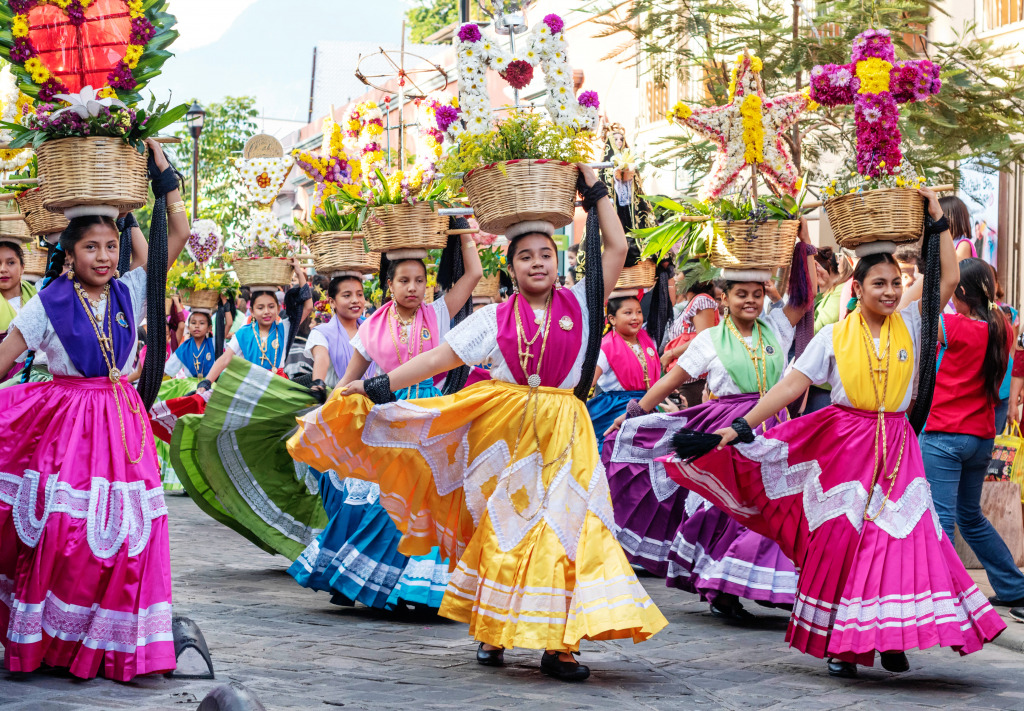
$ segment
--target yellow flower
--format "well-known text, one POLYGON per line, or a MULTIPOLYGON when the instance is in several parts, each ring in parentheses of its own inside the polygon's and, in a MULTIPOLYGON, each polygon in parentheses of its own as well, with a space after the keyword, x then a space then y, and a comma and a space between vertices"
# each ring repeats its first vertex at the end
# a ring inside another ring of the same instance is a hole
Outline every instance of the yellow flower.
POLYGON ((856 63, 856 74, 860 82, 859 94, 875 94, 888 92, 890 88, 890 73, 893 65, 883 59, 872 57, 856 63))
POLYGON ((668 120, 684 120, 688 118, 692 115, 692 110, 687 105, 682 102, 678 102, 666 115, 668 120))
POLYGON ((825 189, 825 194, 829 196, 834 196, 836 193, 835 189, 830 186, 825 189))
POLYGON ((896 186, 899 187, 904 187, 906 183, 905 182, 904 178, 900 176, 901 177, 897 177, 896 182, 896 186))
POLYGON ((810 98, 810 87, 808 87, 803 90, 803 94, 807 100, 807 109, 811 111, 816 110, 821 107, 819 103, 810 98))
POLYGON ((24 66, 25 70, 31 73, 38 71, 44 68, 40 60, 36 57, 32 57, 25 61, 24 66))
POLYGON ((11 29, 12 35, 15 37, 26 37, 29 33, 29 25, 27 15, 23 14, 18 14, 14 16, 11 29))
POLYGON ((144 50, 143 46, 137 45, 128 45, 124 58, 130 69, 134 69, 138 64, 139 60, 140 60, 144 50))
POLYGON ((757 164, 764 161, 763 149, 764 141, 764 135, 761 97, 756 94, 748 94, 744 99, 740 107, 743 130, 743 139, 745 147, 744 158, 747 164, 757 164))
POLYGON ((453 96, 451 100, 451 105, 455 108, 459 108, 459 100, 457 96, 453 96))
POLYGON ((116 99, 117 97, 116 91, 110 86, 106 86, 101 89, 97 94, 102 98, 109 98, 116 99))

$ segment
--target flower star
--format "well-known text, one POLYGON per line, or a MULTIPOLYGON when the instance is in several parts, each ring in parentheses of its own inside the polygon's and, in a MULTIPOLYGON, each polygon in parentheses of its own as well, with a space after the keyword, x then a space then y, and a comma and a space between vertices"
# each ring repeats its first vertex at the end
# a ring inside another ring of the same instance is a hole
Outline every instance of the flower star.
POLYGON ((803 93, 793 93, 770 99, 765 97, 759 74, 761 61, 745 53, 739 56, 733 70, 734 81, 731 87, 730 103, 722 106, 694 109, 690 112, 674 109, 671 117, 717 145, 718 149, 711 171, 703 182, 698 196, 700 200, 718 199, 748 165, 754 165, 765 179, 781 192, 795 196, 798 191, 797 183, 799 175, 781 135, 795 123, 800 112, 807 108, 809 98, 803 93))
POLYGON ((68 103, 69 105, 53 113, 50 117, 55 117, 67 111, 72 111, 82 118, 97 117, 101 109, 113 106, 127 108, 126 104, 115 98, 100 98, 91 85, 85 85, 78 94, 56 94, 55 98, 68 103))

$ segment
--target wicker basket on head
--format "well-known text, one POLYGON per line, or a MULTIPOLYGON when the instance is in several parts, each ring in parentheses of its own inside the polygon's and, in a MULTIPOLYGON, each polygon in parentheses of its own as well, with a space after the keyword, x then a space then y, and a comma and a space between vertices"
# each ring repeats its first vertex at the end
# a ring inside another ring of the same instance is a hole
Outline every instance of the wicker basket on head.
POLYGON ((615 290, 636 289, 650 289, 656 284, 656 266, 653 260, 644 260, 632 267, 627 268, 623 268, 617 281, 615 286, 615 290))
POLYGON ((193 291, 182 291, 183 302, 191 309, 215 310, 218 306, 220 293, 215 290, 204 289, 193 291))
POLYGON ((838 245, 851 249, 870 242, 889 242, 898 243, 915 242, 921 239, 924 233, 924 219, 923 198, 916 190, 901 188, 888 188, 849 194, 830 200, 823 205, 838 245))
POLYGON ((746 221, 715 221, 708 243, 709 261, 716 267, 734 270, 772 270, 791 262, 794 245, 799 229, 800 220, 778 220, 766 222, 746 221))
POLYGON ((313 233, 307 241, 313 257, 313 263, 317 273, 327 275, 339 271, 351 271, 369 274, 378 271, 380 267, 380 254, 375 252, 367 252, 363 238, 363 233, 343 231, 313 233))
POLYGON ((73 137, 43 142, 36 150, 39 174, 43 179, 43 208, 60 214, 68 207, 105 205, 116 207, 120 213, 140 209, 147 203, 148 193, 147 151, 142 154, 119 138, 103 137, 73 137))
POLYGON ((499 301, 500 289, 500 274, 482 277, 472 292, 473 298, 487 298, 494 302, 499 301))
POLYGON ((233 260, 232 267, 241 285, 251 287, 271 287, 275 288, 289 285, 293 272, 293 268, 291 260, 281 257, 250 258, 237 258, 233 260))
POLYGON ((438 215, 436 207, 425 201, 412 205, 404 203, 396 205, 385 205, 371 208, 362 226, 369 250, 380 253, 408 249, 443 249, 447 243, 448 218, 438 215))
POLYGON ((33 235, 47 235, 61 232, 68 226, 68 220, 60 213, 56 213, 43 209, 43 187, 38 187, 30 189, 18 194, 16 199, 21 211, 25 216, 28 232, 33 235))
MULTIPOLYGON (((0 221, 0 240, 11 240, 19 242, 29 242, 32 238, 32 233, 30 233, 28 227, 23 219, 11 220, 0 221)), ((20 215, 17 203, 12 200, 0 202, 0 215, 20 215)))
POLYGON ((24 249, 24 274, 42 277, 44 275, 47 267, 47 253, 38 248, 24 249))
POLYGON ((559 228, 571 223, 575 214, 576 185, 578 170, 574 164, 557 161, 533 160, 506 161, 503 166, 491 165, 470 171, 462 181, 481 231, 503 235, 507 228, 517 223, 532 220, 544 220, 559 228))

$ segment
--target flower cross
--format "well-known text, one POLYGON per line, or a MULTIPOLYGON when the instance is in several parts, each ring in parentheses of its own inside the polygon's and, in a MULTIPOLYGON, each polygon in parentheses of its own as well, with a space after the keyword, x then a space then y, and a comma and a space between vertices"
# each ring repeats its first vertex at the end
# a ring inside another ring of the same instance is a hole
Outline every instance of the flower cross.
POLYGON ((937 94, 941 87, 940 66, 928 60, 896 61, 893 44, 888 29, 871 29, 855 37, 850 63, 842 65, 830 64, 815 66, 811 73, 810 98, 824 106, 854 105, 857 137, 857 169, 860 174, 873 178, 883 173, 894 174, 903 160, 900 145, 901 135, 897 125, 899 116, 898 104, 926 100, 930 95, 937 94))
POLYGON ((698 195, 701 200, 718 199, 729 186, 735 182, 744 168, 750 165, 758 171, 780 192, 794 196, 799 192, 799 175, 781 135, 791 127, 799 115, 808 105, 807 93, 792 93, 770 99, 765 96, 759 74, 763 67, 761 59, 746 52, 739 55, 733 68, 728 105, 691 109, 681 102, 669 113, 669 119, 678 121, 717 145, 718 151, 711 171, 704 180, 698 195))

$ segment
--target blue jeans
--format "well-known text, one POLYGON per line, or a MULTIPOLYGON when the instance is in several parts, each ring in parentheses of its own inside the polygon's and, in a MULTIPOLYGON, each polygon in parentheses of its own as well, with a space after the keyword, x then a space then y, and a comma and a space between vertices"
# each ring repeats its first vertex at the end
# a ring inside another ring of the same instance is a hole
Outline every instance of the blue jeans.
POLYGON ((955 525, 981 563, 997 596, 1001 599, 1010 601, 1024 598, 1024 576, 1016 566, 1012 555, 999 535, 982 513, 980 501, 985 472, 992 452, 993 440, 965 434, 924 432, 920 437, 920 445, 925 468, 934 503, 942 527, 951 542, 954 537, 955 525))
POLYGON ((995 419, 996 433, 997 435, 1002 433, 1005 427, 1007 419, 1009 404, 1009 397, 998 402, 995 407, 995 419))

